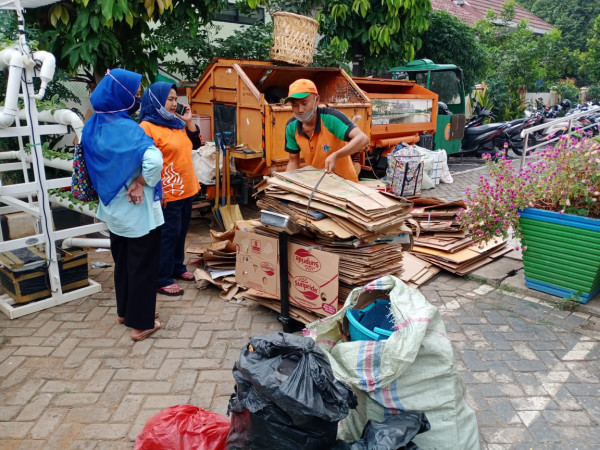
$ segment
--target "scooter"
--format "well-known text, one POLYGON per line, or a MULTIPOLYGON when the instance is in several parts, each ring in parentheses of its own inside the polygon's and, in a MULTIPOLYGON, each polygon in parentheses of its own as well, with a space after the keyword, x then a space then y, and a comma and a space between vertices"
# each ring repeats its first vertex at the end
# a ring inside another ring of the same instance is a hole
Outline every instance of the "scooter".
POLYGON ((480 156, 484 153, 489 153, 493 156, 498 153, 506 141, 506 136, 505 131, 512 125, 507 122, 483 124, 484 120, 489 119, 495 119, 495 116, 489 110, 482 108, 475 108, 476 115, 469 120, 465 127, 464 136, 461 142, 460 154, 475 154, 480 156))
MULTIPOLYGON (((507 138, 508 146, 516 155, 521 156, 524 144, 524 130, 542 123, 544 119, 544 115, 541 111, 537 111, 532 114, 529 114, 525 119, 519 119, 505 131, 507 138)), ((540 141, 540 137, 535 133, 531 133, 528 138, 528 148, 537 145, 540 141)))

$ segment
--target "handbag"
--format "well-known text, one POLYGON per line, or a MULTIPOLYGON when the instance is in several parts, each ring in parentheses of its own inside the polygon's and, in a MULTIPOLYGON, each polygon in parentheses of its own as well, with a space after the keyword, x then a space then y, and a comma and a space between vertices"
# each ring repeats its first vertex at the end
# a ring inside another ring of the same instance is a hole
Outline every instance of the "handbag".
POLYGON ((74 147, 73 167, 71 193, 74 198, 81 201, 90 202, 98 200, 98 195, 92 184, 86 164, 84 154, 83 145, 79 143, 74 147))
POLYGON ((406 146, 401 143, 396 147, 392 153, 388 154, 388 163, 386 173, 389 191, 395 195, 400 196, 409 196, 420 195, 422 186, 424 164, 422 155, 412 147, 406 146))

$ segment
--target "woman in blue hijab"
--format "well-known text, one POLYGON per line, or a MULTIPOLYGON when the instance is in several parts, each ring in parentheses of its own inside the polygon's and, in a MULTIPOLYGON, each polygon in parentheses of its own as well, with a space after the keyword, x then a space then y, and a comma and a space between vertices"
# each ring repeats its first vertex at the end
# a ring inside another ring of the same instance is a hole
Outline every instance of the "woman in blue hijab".
POLYGON ((152 141, 128 114, 139 102, 138 94, 142 75, 122 69, 111 69, 93 91, 90 99, 95 112, 87 121, 82 132, 82 141, 85 160, 92 183, 99 196, 97 217, 106 223, 110 232, 111 251, 115 264, 114 275, 118 321, 131 328, 131 339, 137 341, 142 340, 160 328, 160 323, 156 318, 156 296, 155 285, 159 270, 161 227, 164 221, 160 204, 161 192, 160 178, 162 166, 162 155, 152 141))
POLYGON ((188 271, 184 263, 185 255, 185 241, 191 218, 193 196, 198 192, 200 186, 193 167, 192 156, 192 149, 197 148, 202 144, 198 128, 193 121, 190 106, 184 106, 177 115, 178 98, 175 85, 164 82, 156 82, 145 90, 141 103, 140 126, 154 141, 157 148, 162 152, 163 158, 162 183, 163 193, 162 203, 165 222, 161 232, 161 262, 156 287, 158 293, 170 296, 180 296, 185 292, 174 280, 194 281, 194 275, 188 271))

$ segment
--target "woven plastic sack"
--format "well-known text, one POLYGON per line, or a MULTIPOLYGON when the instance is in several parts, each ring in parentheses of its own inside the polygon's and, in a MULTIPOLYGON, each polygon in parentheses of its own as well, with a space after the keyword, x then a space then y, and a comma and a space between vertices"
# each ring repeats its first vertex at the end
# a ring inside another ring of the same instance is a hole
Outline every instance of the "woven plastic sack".
POLYGON ((455 367, 453 351, 438 309, 429 303, 419 291, 409 287, 398 278, 391 276, 385 276, 351 292, 343 307, 334 315, 309 324, 305 334, 314 339, 321 349, 327 353, 335 376, 344 383, 349 384, 357 395, 358 405, 339 425, 338 438, 350 442, 358 440, 368 420, 381 421, 399 411, 416 411, 425 413, 431 425, 431 430, 415 436, 413 442, 421 448, 441 450, 468 450, 480 448, 477 423, 474 411, 466 403, 463 383, 455 367), (355 307, 361 308, 375 298, 383 298, 386 294, 390 297, 395 330, 387 340, 346 342, 341 341, 338 323, 344 328, 344 318, 347 309, 355 307))
POLYGON ((419 151, 410 146, 400 144, 387 156, 388 162, 386 176, 388 187, 393 194, 399 196, 410 196, 419 195, 421 192, 423 177, 423 158, 419 151))
POLYGON ((135 444, 134 450, 225 450, 227 437, 230 427, 230 422, 225 416, 187 404, 182 404, 169 407, 150 418, 137 438, 135 444))
POLYGON ((73 197, 78 200, 88 202, 98 200, 98 195, 93 186, 87 169, 83 151, 83 147, 81 144, 77 144, 74 149, 73 167, 71 191, 73 197))

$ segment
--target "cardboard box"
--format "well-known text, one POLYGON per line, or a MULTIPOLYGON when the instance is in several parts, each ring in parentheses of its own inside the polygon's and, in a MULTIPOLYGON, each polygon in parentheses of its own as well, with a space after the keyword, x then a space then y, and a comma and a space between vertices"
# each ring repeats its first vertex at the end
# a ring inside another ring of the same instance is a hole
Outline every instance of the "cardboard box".
POLYGON ((236 267, 235 271, 236 283, 244 287, 254 289, 261 292, 279 297, 279 257, 278 240, 274 238, 258 235, 254 233, 240 231, 236 231, 234 239, 234 243, 236 247, 236 267))
MULTIPOLYGON (((311 311, 322 316, 326 316, 336 313, 338 305, 339 273, 339 256, 334 254, 293 243, 288 243, 288 282, 290 303, 311 311)), ((280 288, 279 279, 280 267, 279 263, 280 253, 277 239, 247 232, 237 231, 234 240, 236 247, 236 282, 242 286, 260 291, 280 298, 280 288)))

